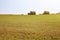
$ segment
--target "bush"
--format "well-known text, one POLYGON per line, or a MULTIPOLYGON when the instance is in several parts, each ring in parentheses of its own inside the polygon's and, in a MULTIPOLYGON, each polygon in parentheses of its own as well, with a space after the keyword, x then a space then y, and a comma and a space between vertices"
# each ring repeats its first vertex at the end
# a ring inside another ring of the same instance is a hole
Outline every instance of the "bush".
POLYGON ((34 11, 29 11, 31 12, 27 14, 29 15, 36 15, 36 12, 34 11))
POLYGON ((44 14, 45 15, 46 14, 50 14, 49 11, 44 11, 43 15, 44 14))

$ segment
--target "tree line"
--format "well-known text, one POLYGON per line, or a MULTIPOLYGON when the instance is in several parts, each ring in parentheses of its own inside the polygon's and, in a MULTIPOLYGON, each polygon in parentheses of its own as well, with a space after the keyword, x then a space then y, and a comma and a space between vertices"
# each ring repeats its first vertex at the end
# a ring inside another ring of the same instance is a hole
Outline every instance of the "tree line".
MULTIPOLYGON (((49 15, 51 13, 49 11, 45 11, 41 14, 44 15, 49 15)), ((27 14, 30 15, 36 15, 36 12, 35 11, 31 11, 27 14)), ((56 14, 60 14, 60 12, 58 13, 56 14)))
MULTIPOLYGON (((36 15, 36 12, 35 11, 31 11, 27 14, 30 15, 36 15)), ((44 16, 45 14, 48 15, 51 13, 48 11, 44 11, 43 14, 44 16)))

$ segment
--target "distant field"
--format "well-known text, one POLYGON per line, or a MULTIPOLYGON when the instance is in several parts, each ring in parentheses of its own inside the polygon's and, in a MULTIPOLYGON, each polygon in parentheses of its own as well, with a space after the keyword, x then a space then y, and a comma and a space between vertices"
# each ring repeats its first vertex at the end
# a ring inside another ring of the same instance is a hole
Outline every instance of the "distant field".
POLYGON ((0 15, 0 40, 60 40, 60 14, 55 14, 57 15, 0 15))

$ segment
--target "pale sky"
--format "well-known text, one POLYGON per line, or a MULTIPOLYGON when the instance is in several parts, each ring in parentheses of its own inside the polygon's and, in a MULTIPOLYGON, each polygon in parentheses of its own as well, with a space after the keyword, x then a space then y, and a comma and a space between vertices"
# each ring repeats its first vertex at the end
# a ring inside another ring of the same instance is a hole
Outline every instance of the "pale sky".
POLYGON ((7 14, 11 13, 12 14, 17 13, 21 14, 22 13, 26 14, 27 13, 30 11, 36 11, 36 13, 43 13, 45 11, 49 11, 51 13, 55 13, 60 11, 60 0, 0 0, 0 14, 2 14, 7 13, 7 14))

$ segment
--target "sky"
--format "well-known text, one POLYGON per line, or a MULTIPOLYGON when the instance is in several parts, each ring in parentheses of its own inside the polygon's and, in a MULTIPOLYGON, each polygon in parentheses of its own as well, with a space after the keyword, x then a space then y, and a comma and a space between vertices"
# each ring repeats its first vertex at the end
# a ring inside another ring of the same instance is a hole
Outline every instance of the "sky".
POLYGON ((36 11, 37 15, 39 13, 43 13, 45 11, 49 11, 51 13, 56 13, 60 11, 60 0, 0 0, 0 14, 26 14, 31 11, 36 11))

